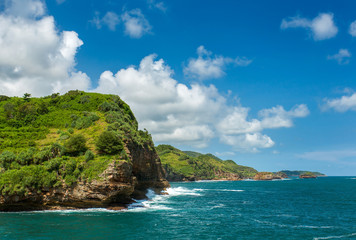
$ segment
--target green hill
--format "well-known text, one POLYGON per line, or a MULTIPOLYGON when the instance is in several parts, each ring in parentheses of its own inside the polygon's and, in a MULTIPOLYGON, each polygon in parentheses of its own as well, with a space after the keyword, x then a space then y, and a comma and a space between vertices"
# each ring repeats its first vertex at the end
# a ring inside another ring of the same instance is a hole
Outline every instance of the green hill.
POLYGON ((156 149, 161 159, 162 164, 166 171, 167 175, 167 180, 171 181, 192 180, 211 180, 216 179, 237 180, 247 178, 252 178, 258 171, 250 167, 242 166, 237 164, 231 160, 222 160, 211 154, 204 154, 188 151, 182 151, 169 145, 158 145, 156 149))
MULTIPOLYGON (((128 197, 136 189, 161 185, 167 185, 164 181, 163 172, 150 135, 147 131, 138 130, 138 124, 129 106, 117 96, 77 91, 70 91, 63 95, 55 94, 40 98, 31 98, 26 93, 23 98, 15 97, 0 96, 0 203, 30 201, 43 201, 44 194, 51 194, 60 190, 76 191, 80 188, 92 188, 91 182, 108 187, 110 180, 106 177, 118 178, 115 182, 127 187, 126 192, 116 192, 110 199, 106 199, 108 193, 101 193, 102 189, 98 189, 98 193, 94 196, 87 196, 89 200, 105 198, 107 202, 128 197), (10 199, 21 199, 16 201, 10 199)), ((61 197, 55 196, 56 201, 61 201, 61 197)))
MULTIPOLYGON (((311 173, 309 172, 311 171, 292 170, 294 171, 288 170, 283 170, 279 172, 285 173, 288 177, 293 176, 299 176, 306 173, 311 173)), ((312 173, 316 176, 325 176, 325 174, 318 172, 311 172, 312 173)))

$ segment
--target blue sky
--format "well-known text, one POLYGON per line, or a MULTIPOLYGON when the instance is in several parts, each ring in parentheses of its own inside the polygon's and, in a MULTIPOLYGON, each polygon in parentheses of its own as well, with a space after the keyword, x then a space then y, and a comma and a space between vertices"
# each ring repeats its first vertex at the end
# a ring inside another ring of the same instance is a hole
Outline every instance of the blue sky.
POLYGON ((223 159, 233 159, 238 163, 254 167, 260 171, 277 171, 283 169, 300 169, 320 171, 330 175, 356 175, 356 86, 355 82, 356 26, 355 1, 235 1, 139 0, 135 1, 23 0, 0 1, 0 94, 23 96, 26 91, 35 96, 44 96, 56 92, 63 93, 71 89, 117 94, 130 105, 139 121, 141 128, 146 128, 151 132, 156 144, 167 143, 182 149, 215 154, 223 159))

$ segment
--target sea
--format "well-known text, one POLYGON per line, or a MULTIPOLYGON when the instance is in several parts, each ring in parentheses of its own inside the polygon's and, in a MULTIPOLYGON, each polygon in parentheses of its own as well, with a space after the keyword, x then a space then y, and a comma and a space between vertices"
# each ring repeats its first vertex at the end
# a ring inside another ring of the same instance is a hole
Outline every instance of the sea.
POLYGON ((149 200, 138 201, 130 206, 128 210, 118 211, 113 211, 102 209, 0 213, 0 239, 134 239, 256 239, 260 240, 271 239, 309 239, 313 240, 330 239, 356 239, 356 177, 320 177, 316 179, 291 179, 271 181, 209 181, 187 182, 171 182, 171 188, 167 189, 168 195, 155 195, 152 190, 148 192, 149 200))

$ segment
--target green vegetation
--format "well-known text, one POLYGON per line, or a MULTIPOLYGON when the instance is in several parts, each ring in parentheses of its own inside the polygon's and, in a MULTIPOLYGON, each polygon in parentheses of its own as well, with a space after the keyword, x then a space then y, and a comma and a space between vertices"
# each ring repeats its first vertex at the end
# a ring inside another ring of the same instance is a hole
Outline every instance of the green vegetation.
POLYGON ((167 173, 167 179, 170 180, 195 179, 215 179, 228 178, 229 174, 234 174, 240 178, 252 178, 258 172, 254 169, 249 167, 238 165, 232 160, 222 160, 211 154, 204 154, 188 151, 184 152, 169 145, 158 145, 156 149, 161 159, 161 161, 167 173))
POLYGON ((45 188, 60 187, 64 185, 71 186, 78 181, 90 182, 94 179, 100 179, 100 175, 112 161, 127 161, 128 157, 124 149, 124 143, 133 142, 153 147, 151 136, 145 131, 138 130, 138 124, 128 105, 121 100, 118 96, 84 92, 75 90, 62 95, 57 93, 41 98, 34 98, 27 93, 22 97, 14 97, 0 96, 0 193, 4 195, 9 194, 16 194, 25 195, 31 192, 40 192, 45 188))
MULTIPOLYGON (((304 171, 296 170, 292 171, 288 170, 283 170, 279 172, 285 173, 288 177, 293 176, 299 176, 305 173, 309 172, 310 171, 304 171)), ((325 174, 318 172, 310 172, 312 173, 317 176, 325 176, 325 174)))

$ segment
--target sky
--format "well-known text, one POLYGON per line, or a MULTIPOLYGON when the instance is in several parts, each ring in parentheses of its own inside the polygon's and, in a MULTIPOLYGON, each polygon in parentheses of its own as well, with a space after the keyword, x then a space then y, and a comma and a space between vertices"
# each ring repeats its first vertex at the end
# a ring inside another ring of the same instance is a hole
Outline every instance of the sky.
POLYGON ((38 97, 75 89, 118 95, 129 104, 139 122, 140 129, 146 129, 152 134, 155 144, 170 144, 180 149, 214 154, 222 159, 231 159, 240 164, 253 167, 260 171, 278 171, 283 169, 319 171, 331 176, 349 175, 354 176, 356 172, 356 69, 356 2, 351 0, 291 1, 170 0, 46 0, 0 0, 0 95, 21 96, 26 92, 38 97))

